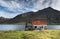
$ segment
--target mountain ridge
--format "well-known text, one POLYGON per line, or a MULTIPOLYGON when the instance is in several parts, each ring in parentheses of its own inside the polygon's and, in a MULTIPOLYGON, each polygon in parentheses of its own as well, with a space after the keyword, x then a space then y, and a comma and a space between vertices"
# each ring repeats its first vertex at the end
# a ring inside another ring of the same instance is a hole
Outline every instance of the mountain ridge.
POLYGON ((20 14, 13 18, 8 20, 7 23, 15 23, 26 22, 26 21, 32 23, 30 22, 34 19, 46 19, 48 24, 60 24, 60 11, 54 9, 50 7, 43 9, 36 12, 32 12, 31 10, 31 12, 27 12, 22 14, 20 14))
POLYGON ((55 23, 60 24, 60 20, 59 22, 60 18, 59 20, 60 15, 60 11, 54 9, 50 7, 49 7, 47 8, 46 8, 42 10, 40 10, 36 12, 29 12, 18 15, 12 19, 11 18, 12 21, 10 22, 14 21, 12 22, 26 22, 26 20, 31 22, 33 19, 42 19, 42 18, 47 20, 49 24, 57 24, 55 23))

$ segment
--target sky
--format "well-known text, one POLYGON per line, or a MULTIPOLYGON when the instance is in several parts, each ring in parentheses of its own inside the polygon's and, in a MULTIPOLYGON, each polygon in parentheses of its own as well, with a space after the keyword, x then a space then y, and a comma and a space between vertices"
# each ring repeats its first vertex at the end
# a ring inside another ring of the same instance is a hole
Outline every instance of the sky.
POLYGON ((32 11, 35 12, 39 10, 41 10, 48 7, 52 7, 52 8, 60 11, 60 0, 0 0, 0 17, 11 18, 12 18, 18 15, 18 14, 22 14, 23 13, 32 11))

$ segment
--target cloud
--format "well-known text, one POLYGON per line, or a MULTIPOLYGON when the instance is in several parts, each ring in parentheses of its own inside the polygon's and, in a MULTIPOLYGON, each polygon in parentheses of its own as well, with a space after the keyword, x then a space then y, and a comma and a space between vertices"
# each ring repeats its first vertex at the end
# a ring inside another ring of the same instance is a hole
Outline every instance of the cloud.
POLYGON ((18 10, 21 6, 21 5, 13 1, 8 2, 2 1, 0 1, 0 6, 4 7, 5 8, 7 9, 5 10, 12 11, 15 13, 16 11, 16 13, 20 11, 18 10))
POLYGON ((60 0, 0 0, 0 13, 1 15, 0 16, 11 18, 17 15, 25 12, 34 11, 35 12, 42 9, 49 7, 49 6, 55 9, 60 10, 60 0))
POLYGON ((19 14, 17 13, 11 13, 13 14, 9 13, 8 13, 0 11, 0 17, 11 18, 15 17, 15 16, 19 14))
POLYGON ((60 0, 53 0, 55 1, 52 5, 53 8, 60 11, 60 0))

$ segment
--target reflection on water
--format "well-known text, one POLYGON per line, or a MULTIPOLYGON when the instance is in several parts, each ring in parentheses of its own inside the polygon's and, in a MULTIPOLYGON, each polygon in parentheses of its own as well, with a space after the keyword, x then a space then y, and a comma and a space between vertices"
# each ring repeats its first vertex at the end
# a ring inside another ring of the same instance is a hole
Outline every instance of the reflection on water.
MULTIPOLYGON (((25 30, 25 25, 21 25, 15 24, 0 24, 0 30, 25 30)), ((49 25, 48 24, 47 29, 60 29, 60 25, 49 25)))

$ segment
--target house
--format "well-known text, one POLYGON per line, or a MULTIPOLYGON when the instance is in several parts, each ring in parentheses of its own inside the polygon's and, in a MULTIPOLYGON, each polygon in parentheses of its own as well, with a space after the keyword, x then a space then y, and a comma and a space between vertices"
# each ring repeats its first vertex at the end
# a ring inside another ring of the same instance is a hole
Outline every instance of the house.
POLYGON ((37 20, 32 20, 32 25, 34 30, 42 30, 46 29, 47 23, 46 19, 35 19, 37 20))

